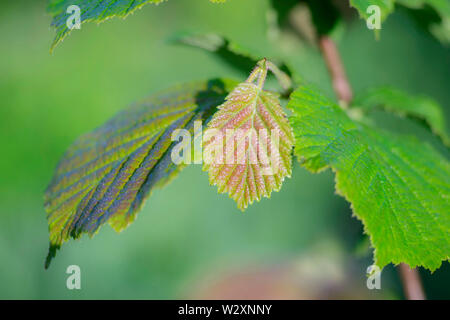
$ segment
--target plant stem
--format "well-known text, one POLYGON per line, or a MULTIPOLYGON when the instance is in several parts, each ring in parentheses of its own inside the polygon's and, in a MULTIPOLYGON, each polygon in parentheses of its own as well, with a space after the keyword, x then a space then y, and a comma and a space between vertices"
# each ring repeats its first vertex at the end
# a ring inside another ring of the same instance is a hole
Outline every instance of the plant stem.
MULTIPOLYGON (((344 102, 347 106, 353 97, 352 90, 347 78, 340 56, 339 52, 333 40, 329 37, 325 35, 319 36, 319 46, 326 63, 333 82, 333 87, 340 101, 344 102)), ((408 265, 401 263, 398 268, 406 298, 409 300, 424 300, 425 296, 420 277, 417 269, 411 269, 408 265)))
POLYGON ((416 268, 412 269, 407 265, 403 263, 399 263, 398 270, 400 274, 403 285, 405 296, 408 300, 426 300, 420 277, 418 270, 416 268))
POLYGON ((337 95, 339 100, 345 102, 347 105, 352 99, 353 95, 351 87, 349 83, 337 48, 333 40, 329 36, 323 35, 319 37, 319 46, 327 66, 332 79, 333 87, 337 95))

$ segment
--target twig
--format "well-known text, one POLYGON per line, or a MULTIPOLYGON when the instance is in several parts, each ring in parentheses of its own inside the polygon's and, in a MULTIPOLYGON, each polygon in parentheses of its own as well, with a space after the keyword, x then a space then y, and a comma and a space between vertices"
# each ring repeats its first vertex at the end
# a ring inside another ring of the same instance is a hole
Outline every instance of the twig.
POLYGON ((404 292, 407 299, 410 300, 426 300, 420 277, 419 273, 417 269, 411 269, 407 264, 401 263, 398 267, 399 272, 402 280, 404 292))
POLYGON ((353 95, 351 87, 349 83, 337 48, 333 40, 329 37, 325 35, 319 36, 319 46, 327 66, 332 79, 333 87, 339 99, 347 104, 352 100, 353 95))

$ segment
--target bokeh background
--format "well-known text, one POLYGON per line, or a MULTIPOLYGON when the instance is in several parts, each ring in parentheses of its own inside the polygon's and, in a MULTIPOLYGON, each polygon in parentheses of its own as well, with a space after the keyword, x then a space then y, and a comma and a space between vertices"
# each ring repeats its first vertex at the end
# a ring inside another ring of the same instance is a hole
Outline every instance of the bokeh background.
MULTIPOLYGON (((372 261, 372 253, 362 232, 361 223, 351 216, 349 204, 334 193, 334 178, 330 172, 312 175, 295 163, 292 178, 287 180, 279 193, 252 206, 244 213, 240 212, 233 201, 209 185, 207 176, 198 165, 189 166, 166 188, 154 192, 135 222, 119 235, 106 225, 92 240, 87 237, 65 244, 48 271, 43 268, 48 246, 46 214, 43 207, 43 194, 58 160, 75 138, 99 125, 130 103, 175 83, 221 76, 243 79, 246 75, 210 54, 197 49, 174 44, 170 39, 179 32, 218 33, 236 41, 250 50, 269 56, 273 54, 274 40, 267 36, 269 2, 265 0, 229 0, 227 4, 216 5, 204 0, 173 0, 158 6, 147 5, 126 19, 113 19, 100 25, 86 24, 74 32, 50 55, 49 48, 54 35, 44 1, 0 1, 0 299, 108 299, 233 298, 404 298, 397 271, 391 264, 382 273, 382 290, 369 291, 366 287, 366 270, 372 261), (66 289, 66 267, 73 264, 81 266, 82 290, 66 289)), ((450 51, 413 22, 405 10, 398 10, 384 23, 379 42, 360 20, 349 21, 339 36, 338 44, 354 91, 358 92, 371 85, 394 85, 409 92, 429 95, 442 104, 450 118, 450 51)), ((294 38, 276 46, 278 54, 289 61, 304 78, 316 83, 329 95, 333 94, 326 67, 316 47, 294 38)), ((420 270, 428 298, 450 298, 450 267, 448 262, 432 275, 427 270, 420 270)))

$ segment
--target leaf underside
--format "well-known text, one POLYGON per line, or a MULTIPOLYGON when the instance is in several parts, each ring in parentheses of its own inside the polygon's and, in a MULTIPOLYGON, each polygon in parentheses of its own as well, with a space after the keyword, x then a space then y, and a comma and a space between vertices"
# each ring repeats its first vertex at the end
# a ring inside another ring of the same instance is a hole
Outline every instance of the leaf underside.
POLYGON ((213 154, 218 146, 223 153, 221 160, 213 156, 210 163, 205 162, 203 169, 209 173, 210 184, 217 185, 219 193, 227 192, 237 203, 239 209, 244 210, 247 206, 255 201, 259 201, 262 197, 270 197, 271 192, 279 190, 285 177, 291 175, 291 153, 293 145, 293 135, 292 130, 275 94, 263 90, 254 84, 245 82, 237 86, 227 97, 208 125, 208 129, 218 130, 223 138, 219 140, 211 139, 204 143, 204 154, 213 154), (269 138, 274 131, 279 137, 277 148, 269 138), (266 135, 262 136, 260 129, 265 130, 266 135), (266 171, 269 167, 273 170, 266 171), (229 129, 232 133, 228 135, 229 129))
POLYGON ((375 250, 375 262, 380 268, 390 263, 397 264, 403 262, 413 267, 422 266, 433 271, 440 266, 441 262, 449 259, 450 251, 450 164, 445 158, 426 143, 422 143, 413 137, 395 134, 351 120, 343 110, 313 89, 303 85, 292 94, 288 107, 293 113, 290 120, 295 136, 295 153, 304 167, 315 172, 331 167, 336 175, 336 191, 350 202, 354 213, 362 222, 375 250))
POLYGON ((200 119, 205 125, 212 115, 236 83, 229 80, 212 80, 201 82, 195 82, 181 85, 154 95, 119 113, 104 125, 78 139, 67 151, 60 162, 45 195, 45 206, 47 211, 50 235, 50 250, 46 265, 47 266, 63 242, 71 237, 76 238, 85 233, 93 235, 106 220, 117 231, 121 231, 133 221, 144 200, 155 187, 161 187, 183 168, 172 163, 170 154, 175 142, 170 141, 173 130, 183 128, 193 132, 193 122, 200 119))
POLYGON ((50 0, 48 5, 47 10, 53 17, 51 24, 56 30, 56 34, 51 47, 51 51, 55 48, 57 44, 61 42, 71 31, 67 26, 67 21, 72 14, 66 12, 67 8, 72 5, 77 5, 81 11, 81 23, 90 22, 100 23, 112 17, 120 17, 124 18, 136 10, 149 3, 157 4, 166 0, 82 0, 50 0))

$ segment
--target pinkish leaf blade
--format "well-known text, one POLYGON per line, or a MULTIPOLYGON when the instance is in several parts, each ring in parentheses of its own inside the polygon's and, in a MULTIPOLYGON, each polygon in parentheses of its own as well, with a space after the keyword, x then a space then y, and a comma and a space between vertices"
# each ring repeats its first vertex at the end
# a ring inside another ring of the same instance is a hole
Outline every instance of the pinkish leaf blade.
POLYGON ((221 105, 209 124, 204 139, 204 165, 203 169, 209 173, 210 184, 217 185, 219 193, 228 193, 231 198, 236 201, 239 209, 244 210, 248 205, 265 197, 270 197, 271 192, 279 190, 285 177, 290 177, 292 169, 291 152, 294 141, 293 133, 276 95, 263 89, 253 83, 245 82, 237 86, 227 97, 225 102, 221 105))

